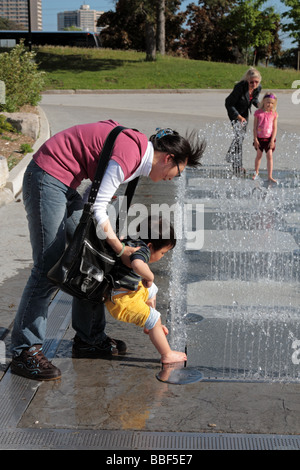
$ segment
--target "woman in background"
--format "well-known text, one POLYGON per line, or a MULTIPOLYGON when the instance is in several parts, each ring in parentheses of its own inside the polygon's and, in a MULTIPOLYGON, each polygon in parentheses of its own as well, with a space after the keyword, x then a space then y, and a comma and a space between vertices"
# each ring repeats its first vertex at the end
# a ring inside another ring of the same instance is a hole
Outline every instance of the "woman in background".
POLYGON ((238 82, 234 87, 232 91, 225 101, 225 105, 228 115, 233 127, 234 137, 226 156, 226 161, 232 163, 233 167, 233 171, 236 176, 245 175, 245 170, 242 164, 243 155, 242 154, 242 147, 246 132, 251 105, 254 105, 258 109, 259 103, 258 97, 261 90, 261 75, 256 69, 251 67, 245 74, 241 81, 238 82))

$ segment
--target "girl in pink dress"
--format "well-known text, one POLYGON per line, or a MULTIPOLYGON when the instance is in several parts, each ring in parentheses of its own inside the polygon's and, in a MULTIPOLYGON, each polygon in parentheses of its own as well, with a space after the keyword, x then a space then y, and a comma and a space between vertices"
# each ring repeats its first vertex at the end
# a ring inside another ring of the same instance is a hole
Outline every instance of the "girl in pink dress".
POLYGON ((276 112, 277 98, 273 93, 268 92, 264 96, 260 108, 254 114, 254 142, 253 144, 257 152, 255 162, 255 172, 253 179, 257 179, 259 172, 259 168, 264 150, 266 153, 267 161, 268 181, 276 182, 272 175, 273 169, 273 151, 275 150, 275 146, 277 130, 277 125, 278 113, 276 112))

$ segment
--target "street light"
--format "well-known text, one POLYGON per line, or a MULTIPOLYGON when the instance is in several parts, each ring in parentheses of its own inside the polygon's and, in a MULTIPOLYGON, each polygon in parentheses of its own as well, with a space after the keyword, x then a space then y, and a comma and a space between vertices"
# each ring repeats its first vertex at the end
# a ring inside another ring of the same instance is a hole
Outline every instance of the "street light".
POLYGON ((28 39, 29 51, 31 51, 32 42, 31 25, 31 13, 30 4, 30 0, 27 0, 28 8, 28 39))

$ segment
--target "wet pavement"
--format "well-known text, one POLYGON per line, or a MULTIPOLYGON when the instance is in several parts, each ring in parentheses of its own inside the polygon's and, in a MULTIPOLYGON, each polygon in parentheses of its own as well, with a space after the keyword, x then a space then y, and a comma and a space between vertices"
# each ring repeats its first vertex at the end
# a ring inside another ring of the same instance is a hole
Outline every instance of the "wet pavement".
MULTIPOLYGON (((196 127, 209 142, 202 169, 198 171, 186 170, 184 181, 155 183, 142 179, 133 201, 149 206, 155 204, 200 204, 204 206, 204 236, 193 249, 183 239, 175 252, 153 267, 159 290, 158 307, 170 330, 170 341, 181 348, 187 346, 188 360, 186 365, 202 372, 204 380, 184 385, 167 384, 156 378, 161 368, 156 351, 145 334, 136 327, 115 322, 107 314, 107 331, 110 336, 122 339, 128 344, 128 355, 112 360, 72 359, 71 354, 73 331, 70 325, 70 303, 65 295, 54 305, 47 343, 50 356, 63 373, 61 381, 38 383, 14 376, 5 368, 9 363, 9 352, 2 366, 0 426, 0 448, 41 448, 168 449, 267 448, 288 449, 299 448, 300 413, 298 395, 299 364, 291 359, 293 353, 297 353, 296 341, 300 338, 297 321, 299 313, 298 265, 287 262, 298 249, 299 215, 298 183, 299 133, 295 124, 300 108, 291 103, 291 93, 278 94, 279 127, 274 165, 281 182, 276 188, 267 188, 263 178, 258 189, 269 198, 270 205, 266 209, 265 200, 250 198, 257 184, 250 179, 232 179, 224 157, 232 136, 223 105, 226 91, 191 94, 44 95, 41 105, 49 121, 52 133, 77 123, 113 118, 125 125, 138 128, 149 136, 159 126, 174 127, 181 132, 196 127), (266 275, 256 274, 249 266, 259 267, 271 251, 277 258, 272 270, 266 275), (278 377, 277 358, 285 357, 284 366, 278 377), (274 274, 282 264, 286 268, 278 279, 274 274), (264 217, 253 226, 248 225, 260 215, 264 217), (277 226, 283 217, 285 223, 284 228, 277 226), (240 213, 246 216, 241 220, 237 220, 240 213), (286 311, 288 319, 282 316, 286 311)), ((0 207, 2 264, 0 274, 0 335, 4 336, 10 328, 31 264, 31 253, 24 210, 20 200, 0 207)), ((252 172, 255 157, 252 146, 251 120, 245 146, 244 167, 252 172)))

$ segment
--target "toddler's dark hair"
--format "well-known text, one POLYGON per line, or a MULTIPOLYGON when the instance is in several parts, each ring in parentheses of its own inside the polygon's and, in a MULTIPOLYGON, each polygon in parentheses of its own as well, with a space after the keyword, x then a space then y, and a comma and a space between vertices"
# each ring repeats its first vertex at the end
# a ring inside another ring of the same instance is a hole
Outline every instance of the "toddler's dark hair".
POLYGON ((153 216, 149 216, 146 220, 141 223, 142 224, 137 227, 137 231, 141 233, 141 238, 146 244, 151 243, 155 251, 171 245, 171 249, 175 248, 176 242, 176 237, 174 228, 171 222, 165 218, 153 216), (147 235, 144 229, 144 224, 147 225, 147 235))

